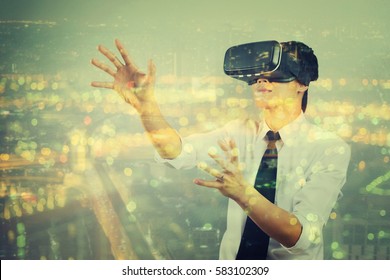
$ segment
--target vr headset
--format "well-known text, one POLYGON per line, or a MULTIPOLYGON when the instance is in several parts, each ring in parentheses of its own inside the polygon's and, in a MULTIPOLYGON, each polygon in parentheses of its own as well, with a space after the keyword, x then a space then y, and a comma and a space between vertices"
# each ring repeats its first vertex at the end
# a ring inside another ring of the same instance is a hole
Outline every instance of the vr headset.
POLYGON ((224 72, 230 77, 247 82, 250 85, 256 83, 257 79, 264 78, 271 82, 277 82, 284 83, 296 80, 305 85, 318 78, 318 66, 317 59, 311 48, 302 43, 293 41, 282 43, 275 41, 262 41, 234 46, 228 49, 225 54, 224 63, 224 72))

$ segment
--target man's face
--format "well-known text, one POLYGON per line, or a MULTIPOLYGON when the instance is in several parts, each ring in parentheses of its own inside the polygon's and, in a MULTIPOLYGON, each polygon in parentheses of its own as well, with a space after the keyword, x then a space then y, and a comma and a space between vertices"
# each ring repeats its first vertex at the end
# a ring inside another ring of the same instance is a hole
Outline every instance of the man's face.
POLYGON ((259 79, 255 84, 251 85, 253 96, 255 103, 258 108, 272 110, 278 107, 282 109, 292 106, 301 106, 302 96, 303 94, 299 92, 303 90, 301 85, 295 80, 287 83, 270 82, 266 79, 259 79))

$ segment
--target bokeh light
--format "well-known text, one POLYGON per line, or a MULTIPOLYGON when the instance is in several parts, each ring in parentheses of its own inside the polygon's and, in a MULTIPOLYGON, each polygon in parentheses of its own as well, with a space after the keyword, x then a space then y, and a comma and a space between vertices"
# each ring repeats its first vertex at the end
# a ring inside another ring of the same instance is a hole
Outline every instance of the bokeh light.
MULTIPOLYGON (((13 13, 9 12, 10 6, 2 6, 0 25, 0 119, 0 180, 1 259, 217 259, 221 238, 226 226, 226 199, 216 191, 195 187, 192 179, 206 176, 197 169, 179 171, 154 162, 154 151, 136 112, 115 91, 89 87, 92 80, 110 81, 111 77, 93 68, 89 63, 92 56, 101 59, 95 45, 102 43, 113 50, 113 33, 123 40, 136 64, 143 70, 147 69, 146 61, 151 57, 157 66, 155 92, 161 110, 168 122, 184 136, 194 133, 211 131, 236 118, 258 117, 249 86, 224 76, 222 65, 223 52, 233 44, 269 39, 305 41, 313 48, 320 59, 320 79, 310 85, 306 117, 317 125, 338 135, 351 146, 352 156, 342 197, 331 212, 324 233, 326 259, 390 259, 390 174, 389 170, 390 154, 390 74, 388 66, 388 11, 371 3, 353 4, 365 17, 356 16, 338 5, 343 20, 334 19, 334 3, 312 7, 299 7, 305 15, 304 22, 293 11, 296 7, 286 0, 280 5, 287 6, 277 16, 265 13, 258 17, 258 1, 250 0, 252 9, 242 9, 243 3, 212 1, 189 7, 182 1, 176 0, 175 16, 170 16, 173 9, 163 1, 155 1, 155 12, 150 10, 145 1, 128 1, 131 9, 110 3, 110 16, 96 4, 93 17, 86 16, 89 2, 69 0, 73 9, 50 9, 51 2, 63 7, 58 1, 33 1, 38 7, 20 7, 13 13), (318 10, 328 11, 329 19, 315 19, 318 10), (221 5, 227 10, 220 14, 221 5), (22 9, 32 13, 21 13, 22 9)), ((308 182, 307 173, 332 172, 337 168, 333 165, 324 166, 303 158, 290 175, 299 177, 293 188, 305 188, 308 182)), ((310 212, 305 218, 313 223, 325 218, 310 212)), ((190 154, 195 147, 183 141, 183 152, 190 154)), ((274 8, 275 3, 261 3, 263 10, 274 8)), ((246 153, 252 152, 255 147, 248 145, 246 153)), ((299 221, 293 217, 289 222, 294 225, 299 221)), ((243 162, 241 170, 245 172, 248 167, 243 162)), ((312 242, 318 242, 319 235, 315 235, 312 242)), ((211 153, 219 151, 217 144, 211 153)))

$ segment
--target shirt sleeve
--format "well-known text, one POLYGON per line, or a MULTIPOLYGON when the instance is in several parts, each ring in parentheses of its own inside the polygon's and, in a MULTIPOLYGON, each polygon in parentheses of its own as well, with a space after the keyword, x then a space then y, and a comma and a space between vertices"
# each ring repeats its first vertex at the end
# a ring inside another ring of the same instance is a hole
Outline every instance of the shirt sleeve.
POLYGON ((300 253, 313 246, 318 246, 323 243, 322 238, 323 228, 326 223, 333 208, 338 198, 341 194, 341 189, 346 180, 346 176, 351 154, 350 148, 347 144, 341 141, 332 141, 330 145, 326 142, 319 146, 317 151, 321 151, 317 158, 310 167, 309 174, 301 189, 296 194, 293 201, 293 212, 302 226, 302 231, 299 239, 295 245, 290 248, 285 248, 292 254, 300 253))
POLYGON ((164 159, 155 151, 155 159, 158 163, 162 163, 174 168, 179 169, 187 169, 195 167, 199 162, 204 161, 210 161, 211 159, 207 153, 212 149, 219 149, 218 145, 218 141, 228 137, 234 137, 234 132, 238 130, 240 126, 239 126, 237 121, 228 122, 224 127, 205 133, 194 134, 186 137, 181 138, 182 146, 182 150, 179 156, 174 159, 164 159))
POLYGON ((182 148, 180 155, 173 159, 165 159, 161 157, 157 151, 155 151, 154 156, 156 162, 159 163, 165 164, 176 169, 188 169, 194 167, 196 164, 196 160, 197 156, 192 144, 191 143, 190 139, 186 138, 181 138, 182 148))

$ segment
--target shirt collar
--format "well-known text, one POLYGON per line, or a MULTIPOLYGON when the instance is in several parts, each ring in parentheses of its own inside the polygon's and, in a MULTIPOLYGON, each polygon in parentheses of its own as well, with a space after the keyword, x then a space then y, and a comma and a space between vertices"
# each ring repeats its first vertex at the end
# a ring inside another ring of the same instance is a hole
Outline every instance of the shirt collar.
POLYGON ((288 140, 295 138, 298 134, 298 130, 299 132, 301 128, 303 123, 305 123, 306 119, 302 111, 301 114, 293 121, 287 125, 280 129, 279 133, 282 139, 285 139, 285 143, 288 140))
MULTIPOLYGON (((292 138, 297 135, 295 132, 299 131, 300 127, 301 127, 302 123, 304 123, 306 119, 302 111, 301 113, 295 120, 283 127, 278 131, 283 142, 292 138)), ((263 118, 263 121, 262 128, 259 134, 259 136, 261 139, 265 137, 266 133, 270 130, 271 130, 267 124, 263 118)))

